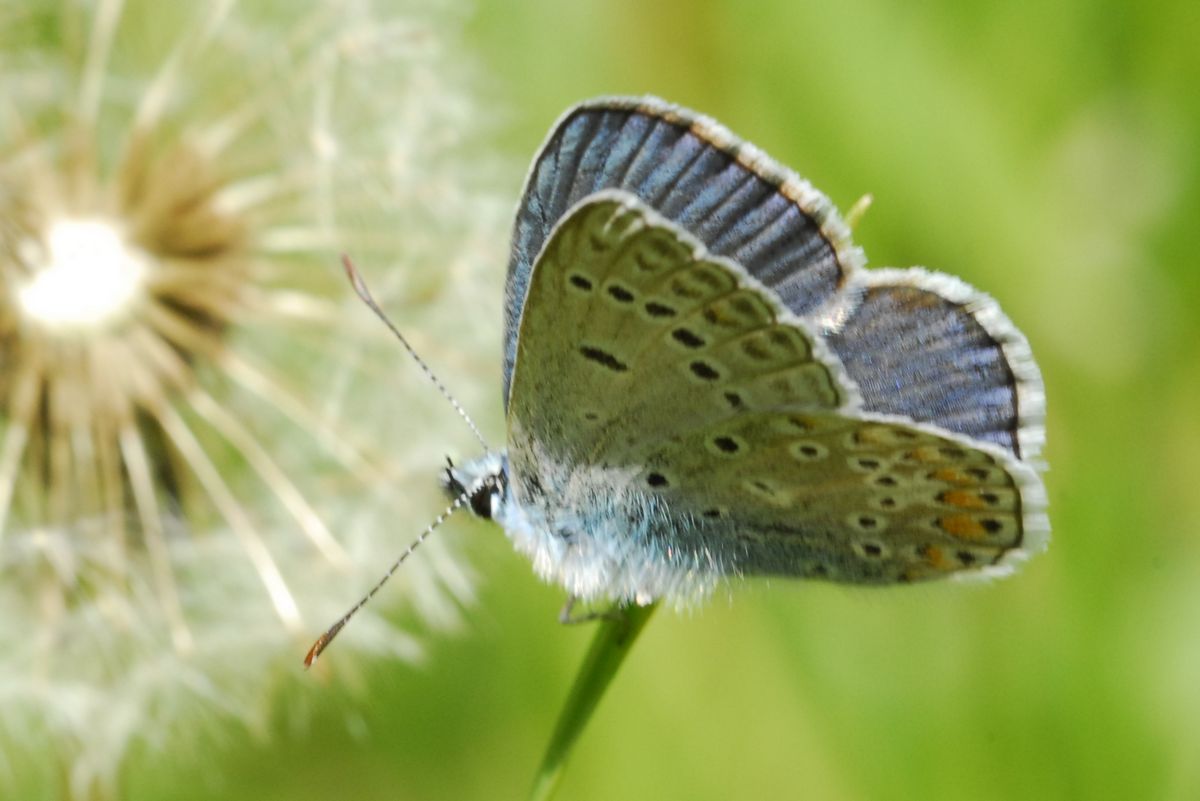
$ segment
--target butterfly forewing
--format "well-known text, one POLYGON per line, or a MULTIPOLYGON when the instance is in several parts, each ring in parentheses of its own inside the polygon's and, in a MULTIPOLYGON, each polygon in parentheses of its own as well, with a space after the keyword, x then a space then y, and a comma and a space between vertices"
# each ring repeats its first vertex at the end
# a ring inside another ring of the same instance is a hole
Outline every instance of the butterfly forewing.
POLYGON ((534 260, 556 225, 578 201, 606 188, 626 192, 691 234, 711 252, 734 260, 776 293, 784 305, 799 315, 812 311, 831 301, 862 259, 828 200, 809 184, 709 118, 653 97, 596 99, 572 109, 556 125, 532 166, 517 215, 508 274, 505 346, 505 391, 510 387, 520 313, 527 300, 527 287, 534 260))
POLYGON ((539 443, 556 453, 595 463, 626 463, 644 453, 647 442, 746 411, 779 407, 835 409, 854 394, 837 361, 822 357, 815 337, 795 322, 781 322, 781 307, 735 264, 712 256, 683 231, 627 195, 609 191, 577 206, 552 235, 531 276, 528 303, 523 319, 509 416, 539 426, 539 443))
POLYGON ((838 329, 829 333, 828 342, 861 390, 866 409, 908 417, 1001 446, 1022 459, 1035 458, 1043 440, 1044 401, 1041 377, 1026 341, 991 298, 951 276, 914 268, 906 270, 872 270, 855 281, 864 288, 861 302, 838 329))

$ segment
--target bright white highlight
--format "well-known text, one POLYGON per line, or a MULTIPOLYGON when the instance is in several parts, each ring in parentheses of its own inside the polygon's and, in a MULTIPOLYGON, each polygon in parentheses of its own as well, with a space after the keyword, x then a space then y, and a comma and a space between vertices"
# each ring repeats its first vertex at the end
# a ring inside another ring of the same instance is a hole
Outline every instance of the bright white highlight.
POLYGON ((126 309, 136 293, 145 271, 145 256, 126 245, 116 228, 103 220, 59 220, 50 226, 46 236, 47 258, 31 279, 19 292, 20 305, 28 316, 48 326, 65 328, 95 326, 111 319, 126 309))

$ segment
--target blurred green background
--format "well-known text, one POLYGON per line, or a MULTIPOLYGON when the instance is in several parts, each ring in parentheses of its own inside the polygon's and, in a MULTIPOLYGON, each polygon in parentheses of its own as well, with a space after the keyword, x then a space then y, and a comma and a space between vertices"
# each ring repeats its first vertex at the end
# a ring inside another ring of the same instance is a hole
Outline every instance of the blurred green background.
MULTIPOLYGON (((956 274, 994 295, 1031 340, 1047 382, 1052 546, 1013 579, 989 585, 866 590, 779 581, 737 587, 694 614, 660 613, 650 625, 578 748, 561 791, 562 799, 1200 799, 1200 278, 1200 163, 1200 7, 1193 0, 961 3, 627 0, 479 4, 467 23, 468 40, 483 64, 480 92, 500 111, 491 146, 515 166, 502 180, 516 203, 523 168, 559 112, 596 93, 653 93, 712 115, 806 177, 844 209, 868 191, 876 202, 855 233, 873 266, 921 264, 956 274)), ((590 633, 555 623, 562 593, 541 585, 496 529, 459 519, 443 530, 482 575, 479 601, 464 632, 432 642, 423 668, 378 663, 366 677, 362 701, 314 679, 297 715, 285 696, 267 737, 223 733, 183 761, 139 754, 123 773, 129 796, 138 799, 522 799, 590 633)), ((474 312, 495 322, 495 406, 474 412, 494 441, 502 430, 498 380, 501 297, 474 312)), ((415 381, 403 381, 403 393, 428 391, 415 381)), ((428 453, 431 476, 443 454, 428 453)))

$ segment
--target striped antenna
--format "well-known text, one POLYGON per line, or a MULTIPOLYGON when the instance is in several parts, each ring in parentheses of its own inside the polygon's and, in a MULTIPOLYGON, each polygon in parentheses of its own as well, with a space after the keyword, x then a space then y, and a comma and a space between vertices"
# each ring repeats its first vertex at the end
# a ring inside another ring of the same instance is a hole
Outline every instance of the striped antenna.
POLYGON ((479 491, 477 486, 463 491, 408 547, 396 560, 378 582, 351 608, 316 640, 304 658, 304 667, 311 667, 351 619, 356 614, 368 603, 392 576, 403 562, 452 514, 466 503, 473 491, 479 491))
POLYGON ((420 368, 466 423, 485 451, 490 449, 475 423, 456 400, 383 311, 372 296, 365 282, 348 256, 343 253, 342 262, 346 273, 355 291, 360 298, 388 328, 401 343, 420 368))
MULTIPOLYGON (((396 560, 382 577, 362 598, 316 640, 304 658, 305 668, 311 667, 347 624, 377 593, 407 559, 443 522, 466 503, 472 494, 495 479, 488 478, 478 485, 464 490, 408 547, 396 560)), ((342 255, 342 265, 357 295, 389 329, 401 343, 425 374, 463 419, 485 450, 490 450, 477 427, 458 402, 449 392, 378 305, 361 276, 347 255, 342 255)))

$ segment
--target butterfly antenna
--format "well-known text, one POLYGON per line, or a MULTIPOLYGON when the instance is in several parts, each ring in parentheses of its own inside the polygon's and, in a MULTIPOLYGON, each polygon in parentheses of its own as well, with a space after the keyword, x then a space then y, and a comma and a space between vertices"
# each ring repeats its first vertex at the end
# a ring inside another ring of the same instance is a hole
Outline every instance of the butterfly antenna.
POLYGON ((414 349, 403 335, 383 311, 373 297, 366 284, 348 256, 343 253, 342 262, 346 273, 355 291, 360 298, 388 328, 401 343, 420 368, 466 423, 476 438, 485 450, 490 450, 477 426, 458 402, 414 349))
POLYGON ((473 492, 478 491, 478 487, 472 487, 463 491, 407 548, 396 560, 378 582, 352 607, 336 622, 325 631, 314 643, 304 658, 304 665, 307 669, 314 663, 351 619, 355 615, 370 601, 403 563, 448 517, 465 504, 473 492))

